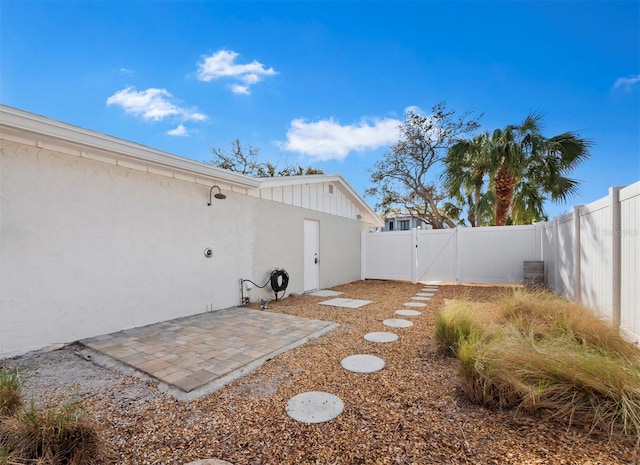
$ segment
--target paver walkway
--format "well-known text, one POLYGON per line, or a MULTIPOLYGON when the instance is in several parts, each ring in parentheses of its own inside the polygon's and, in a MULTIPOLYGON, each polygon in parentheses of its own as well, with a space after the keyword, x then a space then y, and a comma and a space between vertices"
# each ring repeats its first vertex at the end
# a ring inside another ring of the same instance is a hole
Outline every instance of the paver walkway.
POLYGON ((83 340, 79 342, 92 349, 98 351, 147 374, 185 393, 191 392, 217 381, 229 381, 245 374, 268 359, 305 342, 311 338, 317 337, 337 327, 336 323, 235 307, 227 309, 190 316, 83 340))

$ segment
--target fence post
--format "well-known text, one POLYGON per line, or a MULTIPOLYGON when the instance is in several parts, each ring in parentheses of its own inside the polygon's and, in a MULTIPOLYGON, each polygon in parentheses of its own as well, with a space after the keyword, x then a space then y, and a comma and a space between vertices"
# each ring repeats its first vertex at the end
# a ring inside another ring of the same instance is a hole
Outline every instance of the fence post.
POLYGON ((366 243, 367 233, 363 231, 362 233, 361 231, 361 252, 360 250, 361 256, 361 280, 365 280, 366 278, 366 256, 367 250, 366 243))
POLYGON ((560 275, 560 269, 559 238, 559 217, 554 217, 553 222, 553 244, 552 248, 553 252, 554 268, 554 278, 553 289, 557 294, 559 287, 560 275))
POLYGON ((412 261, 412 283, 415 284, 417 283, 418 267, 418 242, 417 229, 412 227, 411 232, 412 258, 411 263, 412 261))
POLYGON ((580 210, 583 205, 577 205, 573 207, 574 219, 574 245, 573 250, 574 254, 574 300, 579 303, 582 303, 581 292, 581 258, 580 223, 580 210))
POLYGON ((615 327, 619 328, 621 324, 621 212, 620 197, 619 193, 622 187, 617 186, 609 188, 609 199, 610 203, 612 224, 611 223, 612 239, 612 271, 612 323, 615 327))
POLYGON ((462 252, 461 254, 459 227, 455 227, 454 230, 454 248, 455 264, 456 262, 455 268, 456 284, 461 284, 462 280, 462 252))

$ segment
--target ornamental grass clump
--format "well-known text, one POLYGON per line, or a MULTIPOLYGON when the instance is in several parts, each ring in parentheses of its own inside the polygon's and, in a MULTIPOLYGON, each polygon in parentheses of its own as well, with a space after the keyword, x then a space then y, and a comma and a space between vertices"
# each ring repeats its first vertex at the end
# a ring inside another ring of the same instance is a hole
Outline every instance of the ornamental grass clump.
POLYGON ((4 418, 0 428, 0 449, 4 450, 9 463, 21 464, 36 463, 47 465, 90 465, 97 464, 103 447, 95 422, 86 417, 76 405, 68 404, 51 406, 39 411, 32 403, 29 407, 18 410, 13 417, 4 418))
POLYGON ((532 414, 540 414, 570 424, 624 438, 640 445, 640 354, 637 348, 622 338, 615 329, 583 307, 542 291, 517 291, 493 301, 492 319, 487 318, 486 304, 464 303, 465 308, 443 309, 441 315, 456 315, 448 319, 454 327, 457 321, 460 327, 448 328, 446 334, 453 338, 459 336, 457 341, 448 341, 436 329, 437 344, 453 348, 459 360, 464 392, 473 402, 493 408, 514 409, 532 414), (468 332, 468 321, 474 321, 473 332, 468 332))
POLYGON ((492 307, 477 303, 473 303, 466 300, 456 300, 449 303, 436 314, 435 327, 435 338, 436 350, 443 355, 457 356, 460 344, 466 341, 476 341, 483 338, 488 337, 489 329, 489 324, 495 315, 492 312, 492 307), (468 311, 472 307, 477 311, 468 311))
POLYGON ((3 368, 0 372, 0 463, 16 465, 28 464, 51 465, 92 465, 98 463, 98 459, 105 454, 96 423, 85 416, 78 406, 72 403, 63 403, 46 407, 41 410, 36 409, 32 401, 28 407, 23 405, 22 392, 22 380, 17 370, 3 368))
POLYGON ((575 302, 571 302, 545 290, 526 291, 518 289, 510 293, 506 293, 497 299, 495 306, 498 322, 506 326, 510 326, 525 334, 530 334, 536 338, 550 337, 573 338, 577 343, 587 345, 606 354, 640 360, 639 350, 622 337, 617 329, 601 318, 594 312, 575 302))
POLYGON ((19 375, 17 369, 11 369, 4 367, 0 371, 0 418, 13 415, 18 409, 22 407, 22 380, 19 375))

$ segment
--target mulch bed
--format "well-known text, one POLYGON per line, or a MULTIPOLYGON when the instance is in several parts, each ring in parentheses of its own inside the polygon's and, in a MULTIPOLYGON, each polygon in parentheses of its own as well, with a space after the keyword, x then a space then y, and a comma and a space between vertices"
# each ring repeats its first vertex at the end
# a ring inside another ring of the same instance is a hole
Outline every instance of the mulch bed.
POLYGON ((112 456, 108 463, 131 464, 181 464, 214 456, 236 464, 625 464, 639 463, 637 452, 627 445, 589 434, 581 425, 568 427, 549 419, 532 417, 512 411, 491 411, 467 402, 459 386, 456 360, 437 355, 433 349, 434 312, 448 299, 464 296, 483 301, 506 289, 493 286, 442 286, 420 316, 410 318, 414 326, 406 329, 386 328, 381 321, 390 318, 424 286, 419 284, 372 280, 351 283, 333 288, 344 293, 343 297, 374 301, 361 309, 334 308, 317 304, 326 299, 304 295, 269 303, 268 311, 338 322, 341 326, 329 334, 270 360, 254 372, 201 399, 185 403, 156 390, 154 384, 147 384, 153 394, 141 398, 122 396, 121 391, 134 381, 127 376, 84 399, 81 406, 97 418, 112 456), (301 424, 285 414, 285 405, 290 398, 305 391, 325 391, 339 396, 346 404, 343 413, 333 421, 320 424, 301 424), (340 367, 341 358, 356 354, 371 354, 385 359, 386 367, 378 372, 365 374, 348 372, 340 367), (398 341, 387 344, 374 344, 363 339, 364 334, 374 331, 391 331, 401 336, 398 341))

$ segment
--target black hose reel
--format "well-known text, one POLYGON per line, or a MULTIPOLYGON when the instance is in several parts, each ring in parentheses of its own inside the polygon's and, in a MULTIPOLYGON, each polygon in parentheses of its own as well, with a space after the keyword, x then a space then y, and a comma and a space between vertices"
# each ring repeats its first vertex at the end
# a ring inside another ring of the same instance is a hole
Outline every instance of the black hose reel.
POLYGON ((283 292, 282 298, 288 286, 289 280, 289 274, 283 269, 274 269, 271 273, 266 283, 261 286, 250 280, 242 278, 240 281, 241 289, 241 305, 245 305, 249 303, 248 297, 244 298, 244 283, 248 282, 259 288, 263 288, 270 284, 274 292, 276 301, 278 301, 278 292, 283 292))
POLYGON ((283 269, 276 269, 271 273, 270 278, 270 283, 273 290, 275 294, 275 300, 278 301, 278 292, 285 292, 287 288, 289 281, 289 276, 287 272, 283 269))

